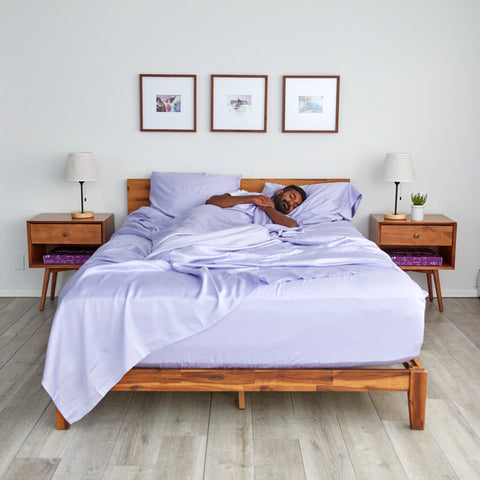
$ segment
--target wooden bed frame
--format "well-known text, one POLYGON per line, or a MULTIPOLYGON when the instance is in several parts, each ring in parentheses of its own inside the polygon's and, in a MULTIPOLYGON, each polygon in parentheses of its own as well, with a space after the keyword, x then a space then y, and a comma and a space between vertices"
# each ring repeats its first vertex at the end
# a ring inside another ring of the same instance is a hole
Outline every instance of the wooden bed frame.
MULTIPOLYGON (((264 391, 305 392, 338 391, 360 392, 365 391, 407 391, 410 423, 411 430, 424 430, 427 381, 427 372, 415 357, 411 361, 403 363, 403 368, 378 368, 288 369, 177 369, 133 368, 110 390, 115 391, 228 391, 238 392, 238 407, 245 409, 245 392, 264 391)), ((150 205, 149 197, 150 179, 128 179, 127 184, 129 213, 141 207, 150 205)), ((261 192, 266 181, 286 185, 293 184, 300 185, 335 182, 349 182, 349 179, 242 179, 241 188, 248 191, 261 192)), ((56 429, 68 429, 69 425, 57 408, 56 413, 56 429)))

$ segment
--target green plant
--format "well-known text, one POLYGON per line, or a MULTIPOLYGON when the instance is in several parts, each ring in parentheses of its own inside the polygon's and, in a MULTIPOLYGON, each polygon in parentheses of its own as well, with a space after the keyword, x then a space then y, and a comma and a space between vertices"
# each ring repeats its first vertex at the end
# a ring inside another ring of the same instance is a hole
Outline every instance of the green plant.
POLYGON ((411 198, 413 205, 424 205, 426 202, 428 195, 429 194, 425 194, 423 195, 419 193, 415 194, 411 193, 411 198))

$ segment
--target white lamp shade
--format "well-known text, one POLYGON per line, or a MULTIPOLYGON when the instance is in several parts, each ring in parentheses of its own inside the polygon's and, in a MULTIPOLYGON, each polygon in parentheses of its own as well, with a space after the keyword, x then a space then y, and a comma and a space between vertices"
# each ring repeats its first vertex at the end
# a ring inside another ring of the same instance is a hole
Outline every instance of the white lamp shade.
POLYGON ((415 180, 415 174, 412 157, 407 153, 388 153, 385 158, 384 167, 384 180, 394 182, 411 182, 415 180))
POLYGON ((98 180, 97 172, 93 155, 91 152, 79 152, 75 153, 68 153, 67 162, 65 167, 64 178, 71 181, 94 181, 98 180))

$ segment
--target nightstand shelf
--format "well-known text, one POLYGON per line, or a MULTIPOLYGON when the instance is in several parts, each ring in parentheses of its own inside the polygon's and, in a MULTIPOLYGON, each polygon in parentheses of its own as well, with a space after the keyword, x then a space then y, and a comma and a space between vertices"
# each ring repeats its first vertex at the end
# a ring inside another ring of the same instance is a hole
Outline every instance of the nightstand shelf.
POLYGON ((369 225, 369 237, 381 248, 398 247, 413 250, 423 247, 427 247, 438 253, 442 258, 442 265, 434 266, 406 265, 399 267, 404 270, 418 272, 426 274, 430 300, 433 301, 432 276, 434 281, 440 311, 444 312, 439 275, 439 270, 451 270, 455 268, 456 239, 457 223, 444 215, 436 214, 425 215, 424 221, 412 221, 409 215, 406 220, 401 221, 385 220, 383 214, 371 214, 369 225))
POLYGON ((114 217, 112 213, 99 213, 90 219, 72 219, 70 213, 45 213, 36 216, 27 221, 27 231, 29 264, 30 268, 45 268, 40 310, 44 309, 50 276, 52 276, 51 294, 50 298, 54 299, 56 282, 58 272, 70 270, 78 270, 82 264, 45 264, 43 259, 44 255, 56 247, 98 247, 105 243, 112 236, 114 229, 114 217))

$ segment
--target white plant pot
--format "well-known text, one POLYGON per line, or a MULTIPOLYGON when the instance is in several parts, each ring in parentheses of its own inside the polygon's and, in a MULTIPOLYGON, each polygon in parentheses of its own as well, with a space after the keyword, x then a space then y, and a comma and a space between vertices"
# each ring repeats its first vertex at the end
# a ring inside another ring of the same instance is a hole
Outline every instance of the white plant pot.
POLYGON ((411 208, 411 217, 412 221, 423 221, 424 217, 424 205, 412 205, 411 208))

